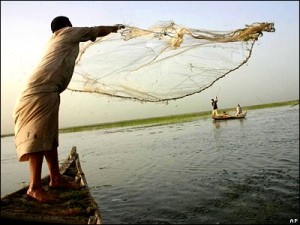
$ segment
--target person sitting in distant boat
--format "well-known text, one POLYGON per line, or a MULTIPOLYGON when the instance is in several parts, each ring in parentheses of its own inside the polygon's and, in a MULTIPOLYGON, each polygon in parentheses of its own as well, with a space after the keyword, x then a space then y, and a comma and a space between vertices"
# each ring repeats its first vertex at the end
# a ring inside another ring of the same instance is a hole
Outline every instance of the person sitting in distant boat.
POLYGON ((236 110, 236 115, 242 114, 242 109, 240 105, 238 103, 236 110))
POLYGON ((218 110, 217 112, 218 108, 217 103, 218 102, 217 95, 215 101, 214 99, 210 99, 212 100, 212 116, 218 116, 218 110))

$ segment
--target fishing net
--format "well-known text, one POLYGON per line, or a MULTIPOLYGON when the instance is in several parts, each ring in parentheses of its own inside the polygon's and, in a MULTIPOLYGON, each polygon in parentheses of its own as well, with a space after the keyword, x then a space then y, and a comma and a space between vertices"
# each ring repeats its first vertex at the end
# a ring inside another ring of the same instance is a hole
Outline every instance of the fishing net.
POLYGON ((187 28, 171 22, 162 22, 148 29, 128 26, 116 33, 112 33, 93 42, 83 43, 76 63, 74 76, 68 87, 69 90, 134 100, 145 102, 166 102, 199 93, 210 87, 217 81, 244 65, 250 58, 255 42, 262 36, 263 32, 275 32, 274 23, 255 23, 233 31, 221 32, 187 28))

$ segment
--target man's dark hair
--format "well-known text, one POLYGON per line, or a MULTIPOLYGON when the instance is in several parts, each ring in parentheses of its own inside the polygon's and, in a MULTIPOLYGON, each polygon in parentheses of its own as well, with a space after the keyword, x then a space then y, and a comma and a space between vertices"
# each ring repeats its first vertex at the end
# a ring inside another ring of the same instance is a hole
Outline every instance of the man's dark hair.
POLYGON ((56 17, 52 20, 51 25, 51 29, 53 33, 58 30, 64 27, 72 27, 72 25, 68 17, 63 16, 60 16, 56 17))

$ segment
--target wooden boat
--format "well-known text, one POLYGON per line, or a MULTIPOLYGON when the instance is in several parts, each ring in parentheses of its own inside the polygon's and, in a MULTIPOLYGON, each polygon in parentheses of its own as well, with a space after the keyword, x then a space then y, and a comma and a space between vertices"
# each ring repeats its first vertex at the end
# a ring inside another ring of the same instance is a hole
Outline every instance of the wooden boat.
POLYGON ((213 116, 211 117, 215 120, 223 120, 238 119, 242 119, 246 117, 247 113, 247 111, 246 111, 242 113, 237 115, 221 114, 217 116, 213 116))
POLYGON ((57 190, 49 189, 48 185, 49 183, 49 175, 43 178, 43 186, 51 192, 57 195, 59 199, 59 202, 50 204, 38 202, 29 198, 26 194, 28 186, 25 187, 11 194, 4 196, 1 200, 1 222, 19 222, 23 224, 25 223, 60 224, 101 224, 102 221, 99 209, 91 194, 84 174, 81 167, 78 155, 76 151, 76 147, 73 147, 69 155, 61 165, 60 168, 60 173, 64 175, 67 179, 72 179, 82 187, 78 190, 71 190, 61 189, 57 190))

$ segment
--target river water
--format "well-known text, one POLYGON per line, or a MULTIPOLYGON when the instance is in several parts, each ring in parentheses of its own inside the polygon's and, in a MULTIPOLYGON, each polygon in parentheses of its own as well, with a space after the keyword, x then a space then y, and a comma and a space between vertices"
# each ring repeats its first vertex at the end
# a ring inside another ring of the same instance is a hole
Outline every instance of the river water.
MULTIPOLYGON (((205 118, 189 122, 155 126, 131 127, 60 134, 59 159, 64 160, 72 146, 76 146, 80 157, 82 166, 93 195, 100 209, 104 224, 270 224, 284 224, 299 221, 299 105, 260 109, 248 111, 247 117, 242 120, 214 121, 210 118, 205 118)), ((12 137, 1 138, 1 196, 16 190, 28 183, 29 175, 28 163, 18 163, 12 137)), ((44 162, 43 175, 47 174, 48 170, 44 162)))

